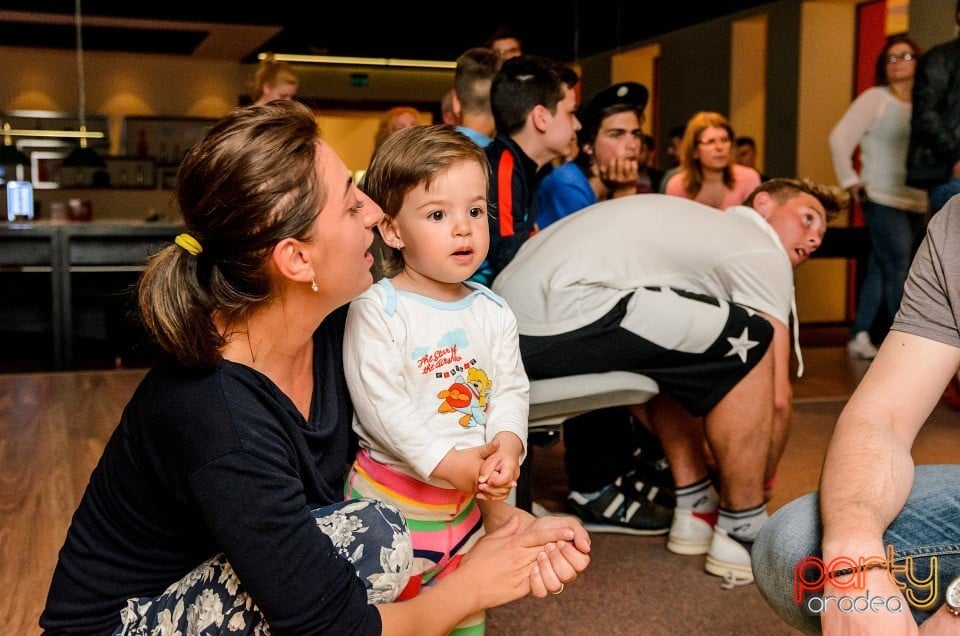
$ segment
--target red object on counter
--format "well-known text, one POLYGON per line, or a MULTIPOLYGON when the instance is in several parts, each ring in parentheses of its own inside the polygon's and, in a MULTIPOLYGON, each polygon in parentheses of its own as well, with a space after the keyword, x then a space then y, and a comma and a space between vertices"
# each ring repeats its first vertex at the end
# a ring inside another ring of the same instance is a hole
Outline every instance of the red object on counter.
POLYGON ((70 199, 68 202, 68 218, 72 221, 80 221, 82 222, 91 221, 93 216, 92 207, 92 203, 90 200, 70 199))

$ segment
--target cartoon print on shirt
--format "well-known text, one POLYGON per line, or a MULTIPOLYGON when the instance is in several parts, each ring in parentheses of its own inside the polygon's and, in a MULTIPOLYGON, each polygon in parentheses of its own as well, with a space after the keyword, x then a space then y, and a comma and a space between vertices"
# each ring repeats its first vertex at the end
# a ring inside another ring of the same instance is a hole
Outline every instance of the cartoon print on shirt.
POLYGON ((476 358, 470 357, 465 360, 462 352, 470 350, 469 336, 464 328, 455 328, 443 334, 433 346, 415 346, 411 352, 411 356, 420 374, 432 374, 437 381, 444 383, 445 388, 437 393, 437 398, 442 401, 438 408, 438 413, 460 413, 459 424, 466 429, 485 425, 486 419, 485 415, 492 386, 492 382, 486 372, 476 366, 477 362, 476 358))
POLYGON ((467 380, 461 375, 456 376, 455 381, 450 387, 439 392, 436 396, 443 401, 438 408, 438 412, 442 413, 457 412, 464 414, 459 420, 460 425, 465 428, 485 425, 485 411, 492 384, 484 370, 472 366, 467 372, 467 380))

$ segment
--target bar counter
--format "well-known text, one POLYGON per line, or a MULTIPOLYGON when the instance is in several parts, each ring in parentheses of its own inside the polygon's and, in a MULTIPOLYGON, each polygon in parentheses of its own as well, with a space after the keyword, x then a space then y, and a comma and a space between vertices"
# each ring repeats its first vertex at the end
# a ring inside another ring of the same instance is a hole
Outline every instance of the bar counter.
POLYGON ((73 276, 79 273, 137 272, 142 270, 149 255, 170 242, 184 228, 181 223, 121 220, 80 222, 42 221, 0 222, 0 272, 49 273, 51 342, 52 360, 55 369, 71 369, 73 364, 73 276))

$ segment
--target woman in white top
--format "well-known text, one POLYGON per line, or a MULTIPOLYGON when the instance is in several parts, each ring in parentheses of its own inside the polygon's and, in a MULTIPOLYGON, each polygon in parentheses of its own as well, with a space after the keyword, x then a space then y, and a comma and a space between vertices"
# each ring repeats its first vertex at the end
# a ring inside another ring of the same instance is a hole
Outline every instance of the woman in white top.
POLYGON ((856 98, 830 133, 829 140, 834 168, 838 181, 861 205, 872 246, 847 348, 851 356, 872 360, 877 351, 870 339, 870 330, 884 303, 889 323, 899 307, 907 272, 922 231, 928 206, 926 192, 906 186, 906 157, 910 130, 911 98, 919 50, 916 44, 905 35, 897 35, 888 39, 876 62, 876 85, 866 90, 856 98), (855 168, 853 156, 859 145, 861 169, 855 168))

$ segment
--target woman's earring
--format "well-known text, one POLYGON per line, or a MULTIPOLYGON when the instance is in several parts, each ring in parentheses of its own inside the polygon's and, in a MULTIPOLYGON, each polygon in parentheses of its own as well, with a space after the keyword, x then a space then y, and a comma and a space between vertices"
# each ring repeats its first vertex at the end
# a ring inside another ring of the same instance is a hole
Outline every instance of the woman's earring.
POLYGON ((314 278, 311 282, 311 290, 316 294, 319 290, 318 286, 314 278))

